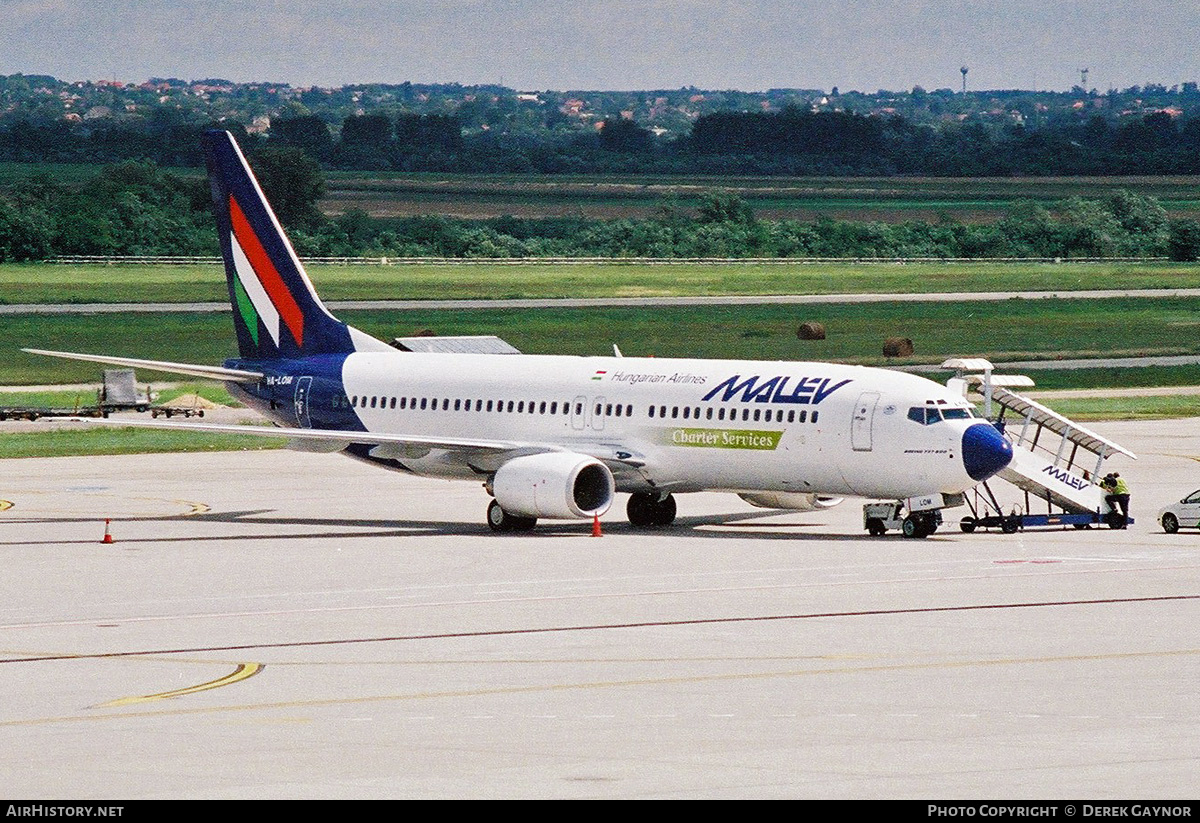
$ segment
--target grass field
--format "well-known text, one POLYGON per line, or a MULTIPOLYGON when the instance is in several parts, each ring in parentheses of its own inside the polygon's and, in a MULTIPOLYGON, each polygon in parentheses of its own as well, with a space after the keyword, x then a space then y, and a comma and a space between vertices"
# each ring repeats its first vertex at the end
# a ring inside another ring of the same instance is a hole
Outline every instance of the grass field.
MULTIPOLYGON (((657 265, 609 263, 516 265, 487 263, 378 266, 309 265, 308 272, 324 300, 558 298, 865 293, 976 292, 1003 290, 1065 292, 1100 288, 1200 288, 1200 265, 1176 263, 825 263, 721 264, 684 263, 657 265)), ((0 304, 163 302, 224 302, 229 297, 220 265, 88 265, 0 264, 0 304)))
POLYGON ((577 216, 604 218, 652 216, 668 196, 684 208, 694 208, 704 192, 716 189, 733 190, 746 199, 760 218, 812 220, 820 217, 891 222, 931 220, 947 215, 966 222, 991 222, 1001 218, 1017 201, 1032 200, 1048 205, 1074 195, 1099 200, 1122 188, 1158 198, 1173 216, 1200 216, 1200 178, 1183 176, 1161 177, 981 178, 893 177, 882 178, 607 175, 462 175, 421 173, 386 175, 336 172, 329 175, 323 210, 334 215, 355 207, 381 218, 436 214, 478 219, 509 215, 526 217, 577 216))
MULTIPOLYGON (((1200 217, 1200 178, 1187 176, 972 178, 910 177, 754 177, 735 175, 586 175, 327 172, 327 195, 321 205, 326 214, 336 215, 355 207, 382 219, 437 213, 473 219, 510 215, 527 217, 582 216, 595 218, 652 217, 668 196, 684 209, 694 208, 704 192, 723 188, 744 196, 761 218, 812 220, 819 217, 890 222, 936 219, 944 214, 966 222, 991 222, 1004 215, 1017 201, 1030 200, 1049 205, 1073 195, 1098 200, 1121 188, 1158 198, 1173 216, 1200 217)), ((99 173, 100 166, 72 164, 31 164, 1 163, 0 188, 35 175, 45 175, 65 186, 81 185, 99 173)), ((200 178, 202 169, 171 169, 172 173, 200 178)))
POLYGON ((193 432, 179 432, 114 427, 110 428, 61 429, 0 434, 0 458, 49 457, 83 455, 252 450, 283 448, 283 442, 278 439, 236 435, 217 435, 193 432))
MULTIPOLYGON (((986 356, 994 361, 1034 359, 1200 353, 1200 303, 1184 298, 1020 300, 972 303, 869 303, 803 306, 756 305, 635 308, 342 311, 340 318, 384 340, 429 328, 440 335, 497 334, 527 353, 608 355, 616 342, 627 356, 730 358, 770 360, 826 360, 877 365, 939 362, 950 356, 986 356), (892 361, 882 356, 882 341, 894 335, 914 340, 916 356, 892 361), (801 341, 795 336, 798 324, 817 320, 827 327, 826 341, 801 341)), ((155 314, 14 315, 0 323, 0 350, 11 354, 0 362, 0 385, 71 383, 98 379, 99 366, 20 353, 22 346, 216 364, 234 354, 231 320, 228 314, 171 312, 155 314)), ((1091 369, 1095 373, 1076 385, 1123 385, 1139 370, 1091 369)), ((1193 382, 1187 369, 1158 372, 1173 382, 1193 382)))
POLYGON ((1064 398, 1046 401, 1050 407, 1069 418, 1080 421, 1113 420, 1166 419, 1200 417, 1200 395, 1184 395, 1175 397, 1152 396, 1148 397, 1064 398))

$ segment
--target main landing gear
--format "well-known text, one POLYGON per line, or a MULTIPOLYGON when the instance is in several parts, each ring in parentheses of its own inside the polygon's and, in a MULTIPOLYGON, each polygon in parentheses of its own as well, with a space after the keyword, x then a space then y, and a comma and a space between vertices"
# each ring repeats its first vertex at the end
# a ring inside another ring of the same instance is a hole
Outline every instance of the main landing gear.
POLYGON ((517 515, 504 511, 498 502, 493 499, 490 504, 487 513, 488 526, 495 532, 529 532, 536 526, 537 517, 517 515))
MULTIPOLYGON (((669 494, 662 496, 656 493, 635 493, 630 496, 627 507, 627 513, 630 524, 636 529, 648 529, 663 528, 671 525, 676 517, 677 507, 675 498, 669 494)), ((537 517, 517 515, 504 510, 494 498, 490 503, 487 512, 487 522, 492 531, 499 533, 528 532, 534 529, 537 523, 537 517)))
POLYGON ((631 494, 627 506, 627 514, 630 524, 635 528, 644 529, 661 528, 669 526, 674 521, 677 511, 677 504, 671 493, 661 497, 658 493, 648 493, 640 492, 631 494))

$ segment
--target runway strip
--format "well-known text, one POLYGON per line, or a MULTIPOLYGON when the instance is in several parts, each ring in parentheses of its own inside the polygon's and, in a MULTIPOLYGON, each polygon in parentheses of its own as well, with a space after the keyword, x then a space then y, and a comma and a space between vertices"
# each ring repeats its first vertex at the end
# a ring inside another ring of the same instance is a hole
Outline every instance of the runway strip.
MULTIPOLYGON (((1102 605, 1200 600, 1200 594, 1185 595, 995 604, 987 604, 798 614, 711 618, 584 625, 386 636, 379 637, 232 645, 99 653, 0 658, 0 664, 92 659, 109 659, 148 656, 291 648, 304 648, 429 640, 514 636, 625 629, 728 624, 832 618, 892 616, 922 614, 1072 606, 1102 605)), ((1200 652, 1199 649, 1179 652, 1188 654, 1200 652)))

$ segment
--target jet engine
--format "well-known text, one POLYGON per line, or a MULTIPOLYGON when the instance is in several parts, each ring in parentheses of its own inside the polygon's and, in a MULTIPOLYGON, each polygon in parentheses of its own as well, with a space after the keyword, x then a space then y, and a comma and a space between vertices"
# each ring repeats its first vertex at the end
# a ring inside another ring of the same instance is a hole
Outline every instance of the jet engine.
POLYGON ((754 493, 739 493, 739 497, 752 505, 760 508, 799 511, 808 511, 828 509, 842 502, 844 498, 820 495, 815 493, 785 492, 756 492, 754 493))
POLYGON ((597 459, 576 453, 550 452, 514 458, 501 466, 491 481, 491 491, 504 512, 525 516, 557 518, 589 518, 607 511, 615 494, 615 481, 609 469, 597 459))

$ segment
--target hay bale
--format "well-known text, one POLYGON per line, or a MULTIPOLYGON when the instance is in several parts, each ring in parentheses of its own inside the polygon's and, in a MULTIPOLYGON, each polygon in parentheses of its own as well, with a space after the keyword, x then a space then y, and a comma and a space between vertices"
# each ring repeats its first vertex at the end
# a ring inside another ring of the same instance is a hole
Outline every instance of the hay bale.
POLYGON ((826 339, 826 331, 824 325, 818 322, 804 322, 797 328, 797 338, 803 340, 822 340, 826 339))
POLYGON ((913 355, 915 350, 911 339, 898 337, 890 337, 885 340, 883 347, 883 354, 887 357, 905 357, 913 355))

